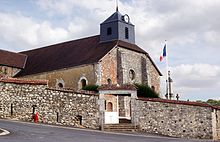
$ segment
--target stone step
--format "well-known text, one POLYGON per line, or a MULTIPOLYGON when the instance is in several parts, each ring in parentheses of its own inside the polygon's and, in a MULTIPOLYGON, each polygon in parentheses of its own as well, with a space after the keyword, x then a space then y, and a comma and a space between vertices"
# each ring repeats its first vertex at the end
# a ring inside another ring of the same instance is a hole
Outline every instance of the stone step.
POLYGON ((104 126, 104 130, 107 131, 123 131, 121 132, 126 131, 135 131, 137 127, 130 123, 123 123, 121 124, 105 124, 104 126))

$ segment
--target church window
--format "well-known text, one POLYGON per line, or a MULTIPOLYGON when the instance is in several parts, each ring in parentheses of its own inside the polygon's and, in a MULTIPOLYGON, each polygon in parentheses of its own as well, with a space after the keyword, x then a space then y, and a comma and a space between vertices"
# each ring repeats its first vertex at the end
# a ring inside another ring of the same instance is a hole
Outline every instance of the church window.
POLYGON ((153 86, 151 87, 154 92, 155 90, 155 86, 153 86))
POLYGON ((109 27, 107 29, 107 35, 112 35, 112 29, 113 28, 109 27))
POLYGON ((112 112, 113 110, 113 104, 110 102, 108 102, 107 107, 107 111, 112 112))
POLYGON ((63 79, 62 78, 60 79, 56 79, 56 88, 64 88, 65 87, 65 83, 63 79))
POLYGON ((5 66, 3 73, 6 74, 7 74, 7 68, 5 66))
POLYGON ((87 80, 83 79, 82 78, 81 83, 82 88, 86 86, 87 84, 86 85, 86 81, 87 80))
POLYGON ((63 88, 64 85, 62 83, 58 83, 58 87, 61 88, 63 88))
POLYGON ((129 72, 129 78, 132 80, 136 79, 135 78, 135 74, 134 70, 131 69, 129 72))
POLYGON ((84 89, 82 88, 85 87, 87 84, 88 86, 88 81, 86 77, 84 76, 80 77, 80 78, 78 82, 78 90, 84 89))
POLYGON ((129 39, 129 31, 128 27, 125 27, 125 39, 129 39))
POLYGON ((107 79, 108 85, 112 85, 112 83, 111 79, 107 79))

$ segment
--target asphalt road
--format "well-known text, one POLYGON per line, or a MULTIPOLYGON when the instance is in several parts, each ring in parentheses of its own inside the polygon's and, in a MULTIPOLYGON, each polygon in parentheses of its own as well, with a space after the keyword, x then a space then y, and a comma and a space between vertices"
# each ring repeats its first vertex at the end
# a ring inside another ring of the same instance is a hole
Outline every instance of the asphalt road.
POLYGON ((0 128, 10 131, 10 135, 0 136, 0 142, 200 142, 203 140, 189 140, 181 139, 166 137, 151 135, 129 134, 124 134, 110 133, 98 131, 90 130, 86 130, 74 128, 46 125, 30 123, 20 122, 5 120, 0 120, 0 128))

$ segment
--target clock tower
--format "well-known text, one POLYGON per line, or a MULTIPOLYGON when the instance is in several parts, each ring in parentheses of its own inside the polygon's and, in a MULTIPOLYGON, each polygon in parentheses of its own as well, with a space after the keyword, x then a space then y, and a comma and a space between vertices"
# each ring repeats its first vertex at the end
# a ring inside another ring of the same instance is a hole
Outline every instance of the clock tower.
POLYGON ((115 40, 120 40, 134 44, 135 44, 135 37, 134 26, 130 21, 130 19, 128 15, 126 15, 128 14, 122 15, 117 9, 115 13, 114 13, 102 23, 100 25, 100 42, 105 42, 115 40))

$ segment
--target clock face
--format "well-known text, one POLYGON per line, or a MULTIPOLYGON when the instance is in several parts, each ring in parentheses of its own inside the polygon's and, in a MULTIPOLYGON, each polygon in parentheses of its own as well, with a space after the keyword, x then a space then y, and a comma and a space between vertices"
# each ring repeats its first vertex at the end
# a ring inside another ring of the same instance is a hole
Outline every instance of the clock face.
POLYGON ((130 20, 128 15, 126 13, 123 17, 123 20, 127 23, 129 23, 129 19, 130 20))

